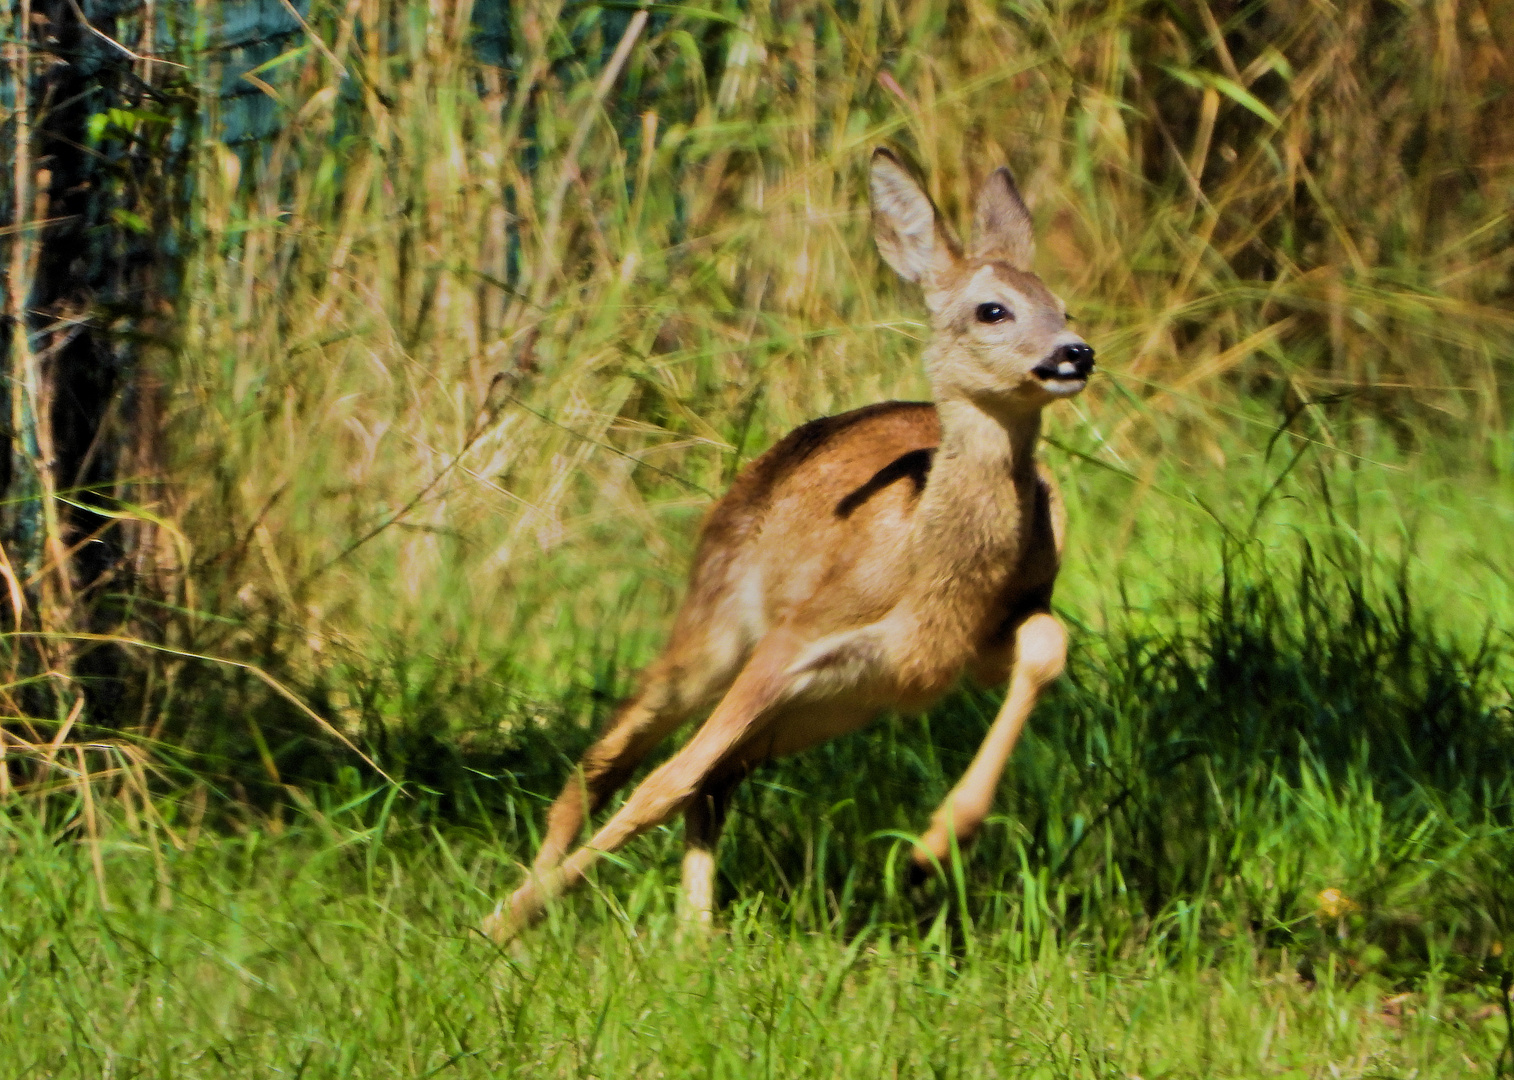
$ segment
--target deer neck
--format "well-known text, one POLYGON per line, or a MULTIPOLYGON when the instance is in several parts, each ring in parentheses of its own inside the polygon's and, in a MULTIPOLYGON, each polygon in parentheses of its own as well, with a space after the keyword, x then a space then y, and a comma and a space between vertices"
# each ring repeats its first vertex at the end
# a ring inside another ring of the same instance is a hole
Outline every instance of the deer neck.
MULTIPOLYGON (((912 545, 917 565, 923 567, 944 561, 946 567, 967 569, 986 561, 1001 564, 1006 556, 1019 552, 1026 499, 1033 496, 1036 483, 1035 451, 1040 432, 1040 410, 999 416, 990 413, 968 399, 947 399, 937 403, 942 435, 916 515, 912 545)), ((1006 572, 1014 570, 1012 558, 1006 572)))
POLYGON ((1039 410, 996 417, 968 399, 948 398, 937 403, 942 435, 924 491, 915 511, 910 544, 911 586, 906 604, 936 654, 933 665, 961 663, 984 635, 1018 566, 1035 503, 1037 478, 1034 454, 1040 429, 1039 410))

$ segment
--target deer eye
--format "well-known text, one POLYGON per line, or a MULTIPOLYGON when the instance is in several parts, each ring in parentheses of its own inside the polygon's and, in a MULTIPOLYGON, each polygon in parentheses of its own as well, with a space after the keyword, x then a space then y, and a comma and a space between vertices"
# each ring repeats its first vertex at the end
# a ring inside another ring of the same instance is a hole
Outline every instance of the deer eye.
POLYGON ((996 303, 985 303, 979 305, 976 310, 976 318, 983 323, 997 323, 1009 319, 1013 319, 1013 314, 1003 305, 996 303))

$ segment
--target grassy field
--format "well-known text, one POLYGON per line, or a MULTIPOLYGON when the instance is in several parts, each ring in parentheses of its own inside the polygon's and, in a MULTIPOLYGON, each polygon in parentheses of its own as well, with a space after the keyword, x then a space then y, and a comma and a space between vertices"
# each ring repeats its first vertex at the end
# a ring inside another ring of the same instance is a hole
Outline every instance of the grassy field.
POLYGON ((499 952, 469 928, 509 852, 480 839, 444 838, 333 813, 303 821, 283 836, 205 837, 190 854, 167 853, 156 875, 139 844, 107 842, 111 907, 102 908, 86 855, 58 847, 40 821, 10 819, 0 886, 4 951, 0 971, 7 1017, 0 1058, 13 1077, 831 1076, 1026 1077, 1229 1076, 1487 1076, 1505 1036, 1495 990, 1448 986, 1438 974, 1405 992, 1332 961, 1302 980, 1288 955, 1260 950, 1243 935, 1213 946, 1196 945, 1177 912, 1168 930, 1113 963, 1088 941, 1063 940, 1012 921, 956 935, 950 919, 928 917, 918 929, 874 923, 849 931, 805 930, 754 896, 728 912, 729 931, 707 942, 678 937, 659 880, 607 894, 545 928, 514 955, 499 952))
POLYGON ((58 714, 8 718, 7 813, 0 817, 0 1072, 7 1076, 354 1076, 1444 1077, 1514 1073, 1514 777, 1514 441, 1507 419, 1514 352, 1513 10, 1509 4, 1047 4, 657 5, 644 25, 619 4, 516 3, 508 66, 484 68, 468 52, 468 5, 361 0, 311 6, 307 41, 263 72, 284 132, 256 151, 226 149, 206 114, 174 333, 155 345, 165 427, 161 471, 121 513, 146 531, 134 581, 101 608, 128 644, 75 641, 73 660, 115 681, 55 676, 58 714), (1039 271, 1067 300, 1102 367, 1086 395, 1049 413, 1043 454, 1062 482, 1072 526, 1056 607, 1073 632, 1069 671, 1032 718, 983 837, 937 881, 905 885, 906 846, 969 760, 998 702, 979 690, 763 770, 742 789, 719 855, 719 930, 706 939, 678 929, 676 825, 637 841, 514 951, 499 951, 474 929, 531 855, 545 803, 667 627, 700 515, 740 467, 798 421, 873 401, 922 396, 923 305, 872 253, 862 180, 870 148, 886 141, 915 158, 947 217, 964 221, 974 182, 1005 162, 1019 175, 1040 228, 1039 271), (391 786, 254 671, 267 672, 400 781, 391 786))
POLYGON ((681 930, 675 914, 680 828, 663 828, 630 848, 516 949, 502 951, 477 933, 478 920, 520 874, 542 798, 586 733, 560 722, 486 752, 457 746, 412 765, 425 776, 404 790, 376 786, 353 766, 271 811, 190 787, 171 797, 22 802, 6 820, 0 886, 0 984, 9 1020, 0 1055, 12 1076, 498 1076, 1443 1076, 1490 1075, 1506 1053, 1514 834, 1507 644, 1439 632, 1406 591, 1381 591, 1341 566, 1299 555, 1269 568, 1234 562, 1216 594, 1173 593, 1162 610, 1115 607, 1103 631, 1079 634, 1070 674, 1036 715, 982 839, 940 881, 904 885, 906 843, 961 769, 992 714, 992 698, 964 693, 925 718, 899 720, 762 771, 743 790, 720 855, 720 929, 709 939, 681 930))

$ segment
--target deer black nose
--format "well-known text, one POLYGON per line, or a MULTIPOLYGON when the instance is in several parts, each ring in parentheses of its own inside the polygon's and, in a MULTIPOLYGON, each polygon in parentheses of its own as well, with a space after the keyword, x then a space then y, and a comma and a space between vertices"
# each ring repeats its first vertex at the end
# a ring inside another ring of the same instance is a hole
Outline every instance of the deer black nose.
POLYGON ((1064 364, 1071 364, 1078 378, 1086 378, 1095 366, 1095 353, 1093 348, 1085 343, 1063 345, 1057 350, 1054 358, 1059 368, 1064 364))
POLYGON ((1094 366, 1094 349, 1085 343, 1063 345, 1057 348, 1050 357, 1043 361, 1032 372, 1041 380, 1087 379, 1094 366))

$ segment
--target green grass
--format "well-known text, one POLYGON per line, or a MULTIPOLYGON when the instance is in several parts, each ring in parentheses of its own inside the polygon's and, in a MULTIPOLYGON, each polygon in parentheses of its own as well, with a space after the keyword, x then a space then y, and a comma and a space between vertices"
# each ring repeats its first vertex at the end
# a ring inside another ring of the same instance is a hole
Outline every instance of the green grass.
POLYGON ((0 896, 9 1075, 218 1076, 555 1075, 1120 1076, 1453 1076, 1486 1074, 1505 1046, 1505 948, 1514 933, 1514 789, 1507 639, 1449 634, 1413 603, 1413 587, 1301 542, 1284 558, 1232 551, 1214 590, 1168 588, 1164 609, 1109 604, 1101 627, 1078 631, 1069 673, 1035 715, 983 836, 942 879, 907 887, 902 872, 907 842, 966 762, 995 708, 992 696, 967 691, 922 718, 895 720, 760 771, 742 790, 719 857, 721 928, 707 944, 679 934, 675 912, 680 827, 661 828, 627 849, 514 951, 497 951, 473 927, 520 873, 545 798, 588 733, 571 708, 487 741, 426 732, 424 711, 390 733, 388 764, 408 769, 408 794, 373 784, 354 768, 265 814, 254 797, 222 806, 190 792, 155 802, 159 818, 127 799, 91 834, 84 807, 65 799, 17 804, 7 819, 0 896))
POLYGON ((0 881, 0 995, 6 1015, 0 1065, 8 1077, 124 1077, 723 1076, 1090 1077, 1163 1076, 1459 1076, 1485 1074, 1505 1039, 1495 993, 1429 972, 1406 993, 1332 959, 1302 981, 1289 958, 1260 950, 1245 934, 1207 948, 1184 943, 1181 917, 1149 946, 1112 959, 1083 943, 1062 943, 1008 919, 956 936, 952 917, 923 905, 921 929, 872 923, 851 934, 799 929, 753 899, 728 912, 729 929, 704 942, 679 936, 661 880, 645 879, 632 893, 583 902, 506 954, 470 929, 501 869, 501 851, 486 842, 435 836, 397 824, 356 826, 339 812, 301 822, 283 835, 205 836, 187 852, 166 851, 159 867, 126 833, 106 842, 110 908, 101 907, 88 857, 29 815, 8 819, 0 881))

